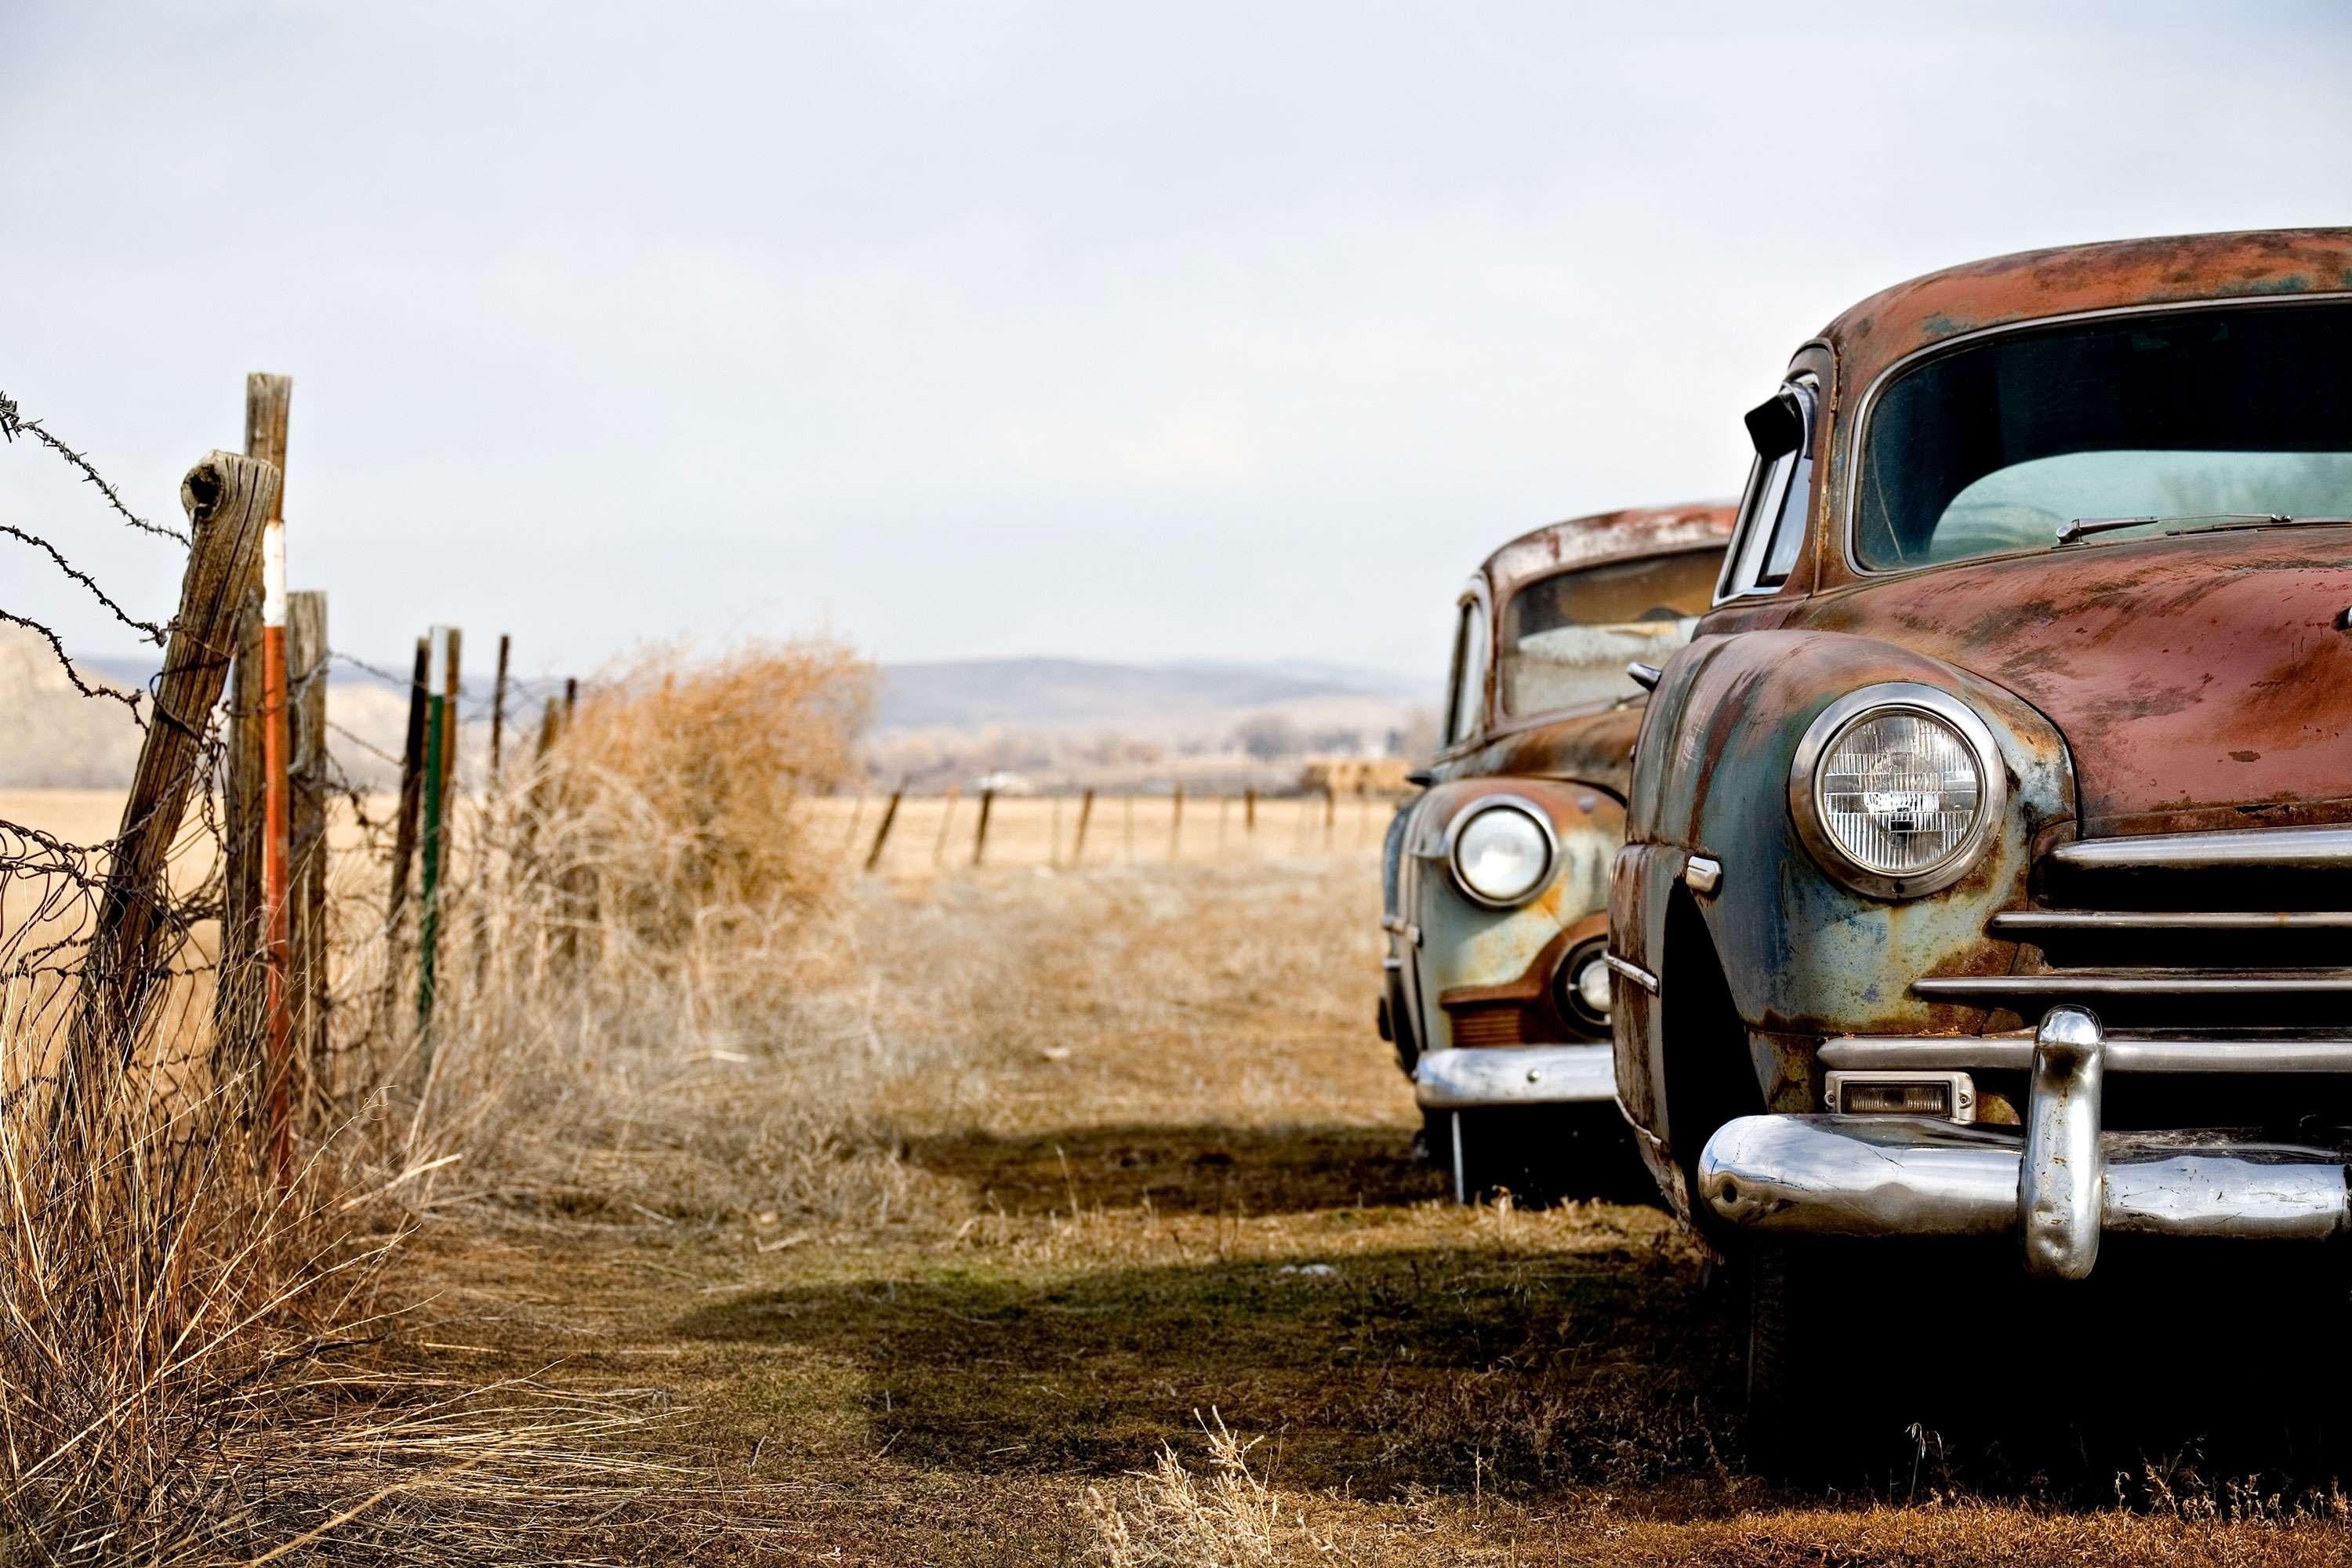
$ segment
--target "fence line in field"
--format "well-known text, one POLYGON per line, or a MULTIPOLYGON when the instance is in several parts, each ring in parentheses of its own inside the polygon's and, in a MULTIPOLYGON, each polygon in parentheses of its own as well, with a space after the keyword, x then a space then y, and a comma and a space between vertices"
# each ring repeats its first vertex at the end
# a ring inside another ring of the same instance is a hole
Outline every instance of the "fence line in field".
POLYGON ((812 801, 810 810, 838 813, 847 825, 837 832, 837 853, 872 873, 907 877, 982 868, 1080 868, 1117 865, 1234 862, 1349 852, 1377 846, 1400 796, 1387 793, 1320 790, 1275 796, 1255 791, 1201 793, 1178 784, 1165 790, 1110 792, 1095 789, 1019 795, 985 789, 970 804, 954 785, 937 795, 918 795, 901 786, 884 798, 870 837, 865 829, 868 804, 865 795, 812 801), (1107 812, 1114 831, 1097 831, 1107 812))

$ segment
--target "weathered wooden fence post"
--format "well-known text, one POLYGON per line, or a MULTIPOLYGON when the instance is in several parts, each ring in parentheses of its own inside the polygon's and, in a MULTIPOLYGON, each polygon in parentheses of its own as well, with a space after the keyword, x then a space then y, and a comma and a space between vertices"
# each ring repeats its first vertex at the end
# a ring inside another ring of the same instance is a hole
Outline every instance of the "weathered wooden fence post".
POLYGON ((1095 800, 1095 790, 1090 786, 1083 790, 1076 827, 1070 862, 1074 868, 1083 868, 1086 837, 1095 800))
MULTIPOLYGON (((260 989, 256 983, 265 939, 262 867, 265 805, 262 742, 261 563, 257 539, 236 593, 234 626, 228 629, 235 653, 226 740, 227 758, 224 806, 224 901, 215 996, 216 1037, 232 1059, 251 1061, 260 1036, 260 989)), ((285 376, 254 372, 247 379, 245 454, 278 470, 279 482, 268 521, 282 521, 291 380, 285 376)))
POLYGON ((75 1110, 127 1064, 134 1052, 147 992, 154 981, 153 952, 168 893, 163 877, 202 763, 202 744, 210 715, 221 698, 246 587, 253 576, 264 524, 277 511, 279 477, 274 467, 229 453, 216 452, 194 467, 184 479, 181 495, 191 521, 190 552, 150 721, 121 816, 92 938, 84 960, 80 1005, 67 1045, 53 1125, 72 1136, 75 1110))
MULTIPOLYGON (((461 678, 462 629, 453 626, 444 628, 447 639, 444 669, 444 700, 440 712, 443 728, 441 763, 438 787, 444 798, 443 816, 445 828, 450 826, 451 787, 457 773, 460 734, 462 682, 461 678)), ((445 873, 450 868, 446 852, 443 868, 445 873)))
POLYGON ((1048 868, 1059 868, 1061 853, 1059 849, 1063 800, 1061 794, 1057 788, 1050 797, 1051 805, 1048 846, 1048 868))
POLYGON ((842 852, 845 857, 855 853, 868 791, 866 780, 861 776, 853 809, 845 833, 842 852))
POLYGON ((1326 848, 1331 847, 1336 823, 1336 792, 1331 783, 1326 782, 1323 787, 1325 811, 1323 826, 1323 838, 1326 848))
POLYGON ((995 792, 993 788, 983 786, 981 795, 971 864, 976 868, 982 865, 987 838, 995 792))
POLYGON ((327 816, 329 753, 326 740, 328 664, 327 597, 323 592, 306 591, 287 595, 287 647, 291 743, 289 783, 290 800, 290 986, 292 997, 294 1053, 305 1100, 326 1096, 329 1060, 328 888, 329 858, 327 816))
POLYGON ((864 871, 870 874, 878 867, 905 793, 905 782, 903 777, 887 799, 872 846, 864 863, 864 871))
POLYGON ((415 645, 402 761, 385 929, 385 971, 383 983, 382 1010, 387 1014, 394 1002, 401 968, 404 910, 419 833, 430 656, 430 637, 420 637, 415 645))
POLYGON ((492 702, 488 786, 495 789, 500 767, 505 703, 509 679, 510 636, 502 632, 499 637, 492 702))
POLYGON ((1245 835, 1254 836, 1255 827, 1257 797, 1257 793, 1255 785, 1245 786, 1244 799, 1244 829, 1245 835))
POLYGON ((944 798, 944 810, 935 840, 932 861, 935 869, 943 863, 944 846, 948 839, 950 828, 960 795, 960 785, 949 784, 944 798))
POLYGON ((1171 862, 1180 858, 1181 829, 1185 793, 1180 781, 1173 785, 1171 803, 1172 811, 1169 849, 1169 858, 1171 862))

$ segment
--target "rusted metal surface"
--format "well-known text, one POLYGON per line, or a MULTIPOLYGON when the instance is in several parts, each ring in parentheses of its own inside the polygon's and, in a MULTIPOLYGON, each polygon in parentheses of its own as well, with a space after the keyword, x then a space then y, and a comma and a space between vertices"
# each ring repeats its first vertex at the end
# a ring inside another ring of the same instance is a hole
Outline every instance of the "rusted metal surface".
MULTIPOLYGON (((2124 1011, 2119 1060, 2137 1049, 2131 1034, 2168 1023, 2227 1079, 2228 1041, 2252 1027, 2272 1038, 2344 1034, 2327 976, 2352 969, 2317 940, 2280 947, 2281 933, 2322 931, 2352 899, 2257 871, 2137 887, 2146 910, 2206 910, 2180 921, 2118 919, 2080 900, 2056 848, 2081 839, 2352 823, 2352 524, 2239 531, 2071 545, 1864 575, 1847 563, 1847 479, 1863 393, 1904 357, 1982 329, 2118 308, 2352 294, 2352 228, 2137 241, 2007 257, 1950 269, 1883 291, 1839 318, 1794 361, 1822 387, 1804 544, 1781 590, 1718 607, 1667 668, 1645 707, 1626 787, 1628 844, 1615 868, 1612 945, 1662 982, 1654 999, 1621 985, 1613 1021, 1618 1089, 1671 1201, 1687 1215, 1699 1148, 1731 1115, 1718 1106, 1677 1119, 1670 1062, 1702 1048, 1737 1071, 1739 1034, 1763 1118, 1817 1114, 1822 1040, 1838 1036, 1956 1043, 1995 1031, 2014 1038, 2079 988, 2124 1011), (1965 702, 1992 731, 2009 788, 1985 852, 1951 885, 1916 898, 1864 894, 1833 878, 1799 837, 1790 807, 1791 763, 1807 726, 1832 703, 1865 687, 1919 682, 1965 702), (2298 978, 2305 1011, 2252 1019, 2219 1005, 2167 1020, 2194 986, 2135 981, 2224 963, 2255 970, 2262 941, 2298 978), (1699 1026, 1675 1003, 1698 964, 1720 969, 1729 1017, 1699 1026), (2158 941, 2171 924, 2213 946, 2160 960, 2116 947, 2114 929, 2158 941), (1698 899, 1680 880, 1693 855, 1721 862, 1721 887, 1698 899), (2082 918, 2026 920, 2020 911, 2063 912, 2070 897, 2082 918)), ((2037 1091, 2014 1068, 1992 1079, 1977 1138, 2020 1149, 2037 1091)), ((2053 1274, 2086 1270, 2099 1220, 2095 1205, 2074 1193, 2066 1257, 2043 1259, 2053 1274)), ((2162 1228, 2134 1200, 2105 1218, 2108 1228, 2162 1228)))
MULTIPOLYGON (((2017 944, 1987 932, 1991 914, 2022 901, 2038 835, 2075 816, 2067 747, 2060 732, 2025 703, 1962 669, 1895 645, 1834 632, 1770 631, 1707 638, 1675 659, 1656 694, 1629 803, 1629 837, 1715 858, 1726 868, 1721 889, 1699 906, 1740 1015, 1750 1028, 1783 1034, 1977 1032, 1981 1010, 1918 999, 1908 984, 1920 973, 2000 974, 2011 970, 2017 944), (2016 789, 1989 851, 1953 886, 1920 898, 1893 901, 1864 895, 1825 875, 1799 838, 1786 802, 1790 763, 1807 725, 1837 697, 1876 683, 1902 681, 1941 687, 1969 702, 1990 721, 2016 789)), ((1650 968, 1670 982, 1671 956, 1660 953, 1650 968)), ((1619 918, 1619 941, 1641 920, 1619 918)))
POLYGON ((1622 837, 1623 808, 1614 797, 1599 789, 1550 780, 1504 777, 1460 780, 1433 785, 1413 806, 1403 846, 1403 903, 1420 940, 1412 953, 1420 1038, 1425 1050, 1451 1047, 1457 1014, 1481 1004, 1508 1003, 1523 1008, 1525 1022, 1550 1032, 1521 1038, 1521 1043, 1569 1043, 1593 1037, 1564 1021, 1549 997, 1553 967, 1579 942, 1605 931, 1609 863, 1622 837), (1559 863, 1549 884, 1529 902, 1507 910, 1486 909, 1461 895, 1444 864, 1443 840, 1446 826, 1460 811, 1480 799, 1505 794, 1530 800, 1546 810, 1559 845, 1559 863))
POLYGON ((2352 635, 2335 624, 2352 603, 2352 526, 2155 538, 1957 563, 1825 595, 1805 618, 1807 626, 1884 640, 1969 669, 2015 693, 2054 721, 2074 747, 2085 836, 2191 830, 2201 826, 2352 821, 2352 635))
POLYGON ((1712 501, 1664 507, 1632 508, 1547 524, 1507 543, 1491 554, 1481 567, 1499 603, 1525 584, 1565 567, 1594 565, 1612 561, 1635 559, 1722 542, 1730 532, 1735 509, 1729 502, 1712 501))
MULTIPOLYGON (((1508 720, 1499 712, 1490 658, 1475 723, 1432 764, 1432 785, 1402 809, 1391 832, 1385 872, 1390 952, 1385 1017, 1408 1073, 1420 1054, 1479 1044, 1568 1045, 1597 1038, 1559 1005, 1554 987, 1562 963, 1606 938, 1609 866, 1623 838, 1623 805, 1643 695, 1628 680, 1620 699, 1508 720), (1559 865, 1545 889, 1524 905, 1502 910, 1483 907, 1456 888, 1444 858, 1445 830, 1464 808, 1496 795, 1519 796, 1540 807, 1559 844, 1559 865)), ((1481 565, 1468 595, 1486 617, 1487 647, 1502 646, 1502 619, 1515 593, 1556 573, 1720 546, 1732 523, 1731 506, 1707 503, 1625 510, 1549 525, 1507 543, 1481 565)))
POLYGON ((1836 353, 1849 384, 1858 390, 1903 356, 1971 331, 2082 311, 2211 300, 2307 295, 2352 290, 2352 228, 2311 228, 2157 237, 2060 247, 2006 255, 1942 269, 1879 291, 1840 315, 1820 335, 1836 353))

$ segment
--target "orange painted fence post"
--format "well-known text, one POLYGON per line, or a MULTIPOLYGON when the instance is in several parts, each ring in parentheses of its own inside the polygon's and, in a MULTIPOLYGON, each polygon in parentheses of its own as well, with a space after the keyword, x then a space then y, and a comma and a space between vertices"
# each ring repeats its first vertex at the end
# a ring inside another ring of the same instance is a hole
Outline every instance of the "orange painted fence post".
POLYGON ((286 651, 286 556, 283 519, 272 517, 263 531, 263 601, 261 647, 263 668, 262 752, 264 800, 262 856, 267 1005, 267 1063, 269 1144, 274 1173, 281 1189, 290 1181, 289 1091, 291 1067, 291 995, 289 728, 286 651))

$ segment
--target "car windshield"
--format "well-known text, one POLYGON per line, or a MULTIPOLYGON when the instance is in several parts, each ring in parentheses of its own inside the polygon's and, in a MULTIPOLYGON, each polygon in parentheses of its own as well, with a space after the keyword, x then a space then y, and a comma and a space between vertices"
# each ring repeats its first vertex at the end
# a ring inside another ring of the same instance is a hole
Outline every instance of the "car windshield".
POLYGON ((2129 315, 2005 334, 1926 362, 1887 384, 1868 418, 1853 535, 1856 559, 1864 568, 1893 569, 2053 544, 2075 520, 2148 518, 2141 529, 2101 531, 2102 539, 2238 514, 2314 516, 2352 515, 2352 305, 2248 305, 2129 315))
POLYGON ((1520 588, 1508 602, 1503 621, 1499 688, 1504 714, 1521 716, 1615 700, 1639 692, 1624 669, 1629 661, 1656 662, 1688 639, 1696 618, 1710 604, 1722 552, 1702 550, 1570 570, 1536 580, 1520 588))

